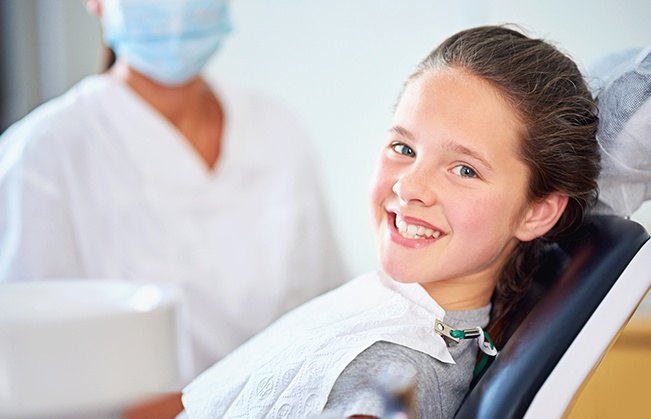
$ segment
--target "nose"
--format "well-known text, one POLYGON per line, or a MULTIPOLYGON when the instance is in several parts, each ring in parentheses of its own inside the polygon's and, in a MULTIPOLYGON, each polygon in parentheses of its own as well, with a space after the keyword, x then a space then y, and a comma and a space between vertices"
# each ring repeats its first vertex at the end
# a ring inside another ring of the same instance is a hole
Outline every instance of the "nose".
POLYGON ((436 201, 436 194, 434 190, 434 181, 433 177, 421 172, 414 171, 401 176, 392 187, 392 190, 399 199, 401 205, 405 206, 409 205, 432 206, 436 201))

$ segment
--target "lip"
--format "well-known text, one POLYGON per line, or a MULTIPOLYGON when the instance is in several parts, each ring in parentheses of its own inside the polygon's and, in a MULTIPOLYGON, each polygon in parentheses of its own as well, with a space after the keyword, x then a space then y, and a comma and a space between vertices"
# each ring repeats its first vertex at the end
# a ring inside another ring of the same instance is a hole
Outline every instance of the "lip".
MULTIPOLYGON (((411 239, 403 237, 398 231, 395 226, 395 222, 397 214, 391 211, 387 211, 387 227, 391 241, 402 246, 415 249, 419 249, 433 244, 445 235, 442 231, 441 234, 438 238, 431 238, 411 239)), ((441 230, 430 224, 422 220, 415 218, 401 215, 400 217, 407 223, 425 227, 433 230, 440 231, 441 230)))
POLYGON ((389 213, 393 215, 395 221, 395 219, 396 215, 400 215, 400 218, 406 222, 413 225, 422 226, 426 228, 433 229, 431 230, 441 231, 440 229, 433 225, 423 220, 409 216, 403 215, 396 212, 391 212, 389 213))

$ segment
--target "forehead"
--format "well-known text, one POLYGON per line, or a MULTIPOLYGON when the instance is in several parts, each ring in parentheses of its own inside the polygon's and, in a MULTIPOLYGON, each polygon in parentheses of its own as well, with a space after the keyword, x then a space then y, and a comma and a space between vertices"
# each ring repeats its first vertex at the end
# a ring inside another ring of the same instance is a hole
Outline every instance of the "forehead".
POLYGON ((453 142, 472 149, 479 148, 483 150, 498 149, 506 149, 518 154, 520 140, 525 128, 513 107, 496 87, 479 77, 462 70, 450 68, 444 68, 426 72, 409 82, 402 94, 394 115, 394 126, 404 127, 418 139, 442 141, 446 143, 453 142))

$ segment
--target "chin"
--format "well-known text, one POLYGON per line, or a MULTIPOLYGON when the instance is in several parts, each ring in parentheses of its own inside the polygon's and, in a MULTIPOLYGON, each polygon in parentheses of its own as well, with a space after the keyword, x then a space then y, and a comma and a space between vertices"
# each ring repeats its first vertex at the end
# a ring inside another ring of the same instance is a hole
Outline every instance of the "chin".
POLYGON ((397 263, 390 261, 382 260, 381 264, 383 272, 396 281, 403 283, 412 283, 421 282, 423 276, 411 269, 405 269, 402 263, 397 263))

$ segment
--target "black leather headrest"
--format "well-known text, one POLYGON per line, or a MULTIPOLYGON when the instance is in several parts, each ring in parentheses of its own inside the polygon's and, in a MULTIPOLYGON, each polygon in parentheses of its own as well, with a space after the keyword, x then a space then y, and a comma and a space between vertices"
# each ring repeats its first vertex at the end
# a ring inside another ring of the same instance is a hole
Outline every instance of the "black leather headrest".
POLYGON ((629 263, 649 237, 645 229, 637 223, 616 216, 593 216, 586 225, 568 239, 551 247, 546 255, 544 264, 526 298, 528 305, 520 317, 513 317, 517 326, 496 360, 468 395, 457 413, 456 418, 496 418, 505 419, 522 417, 539 389, 564 353, 629 263))

